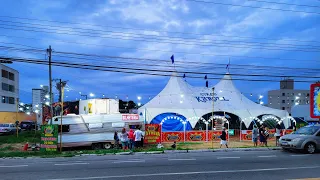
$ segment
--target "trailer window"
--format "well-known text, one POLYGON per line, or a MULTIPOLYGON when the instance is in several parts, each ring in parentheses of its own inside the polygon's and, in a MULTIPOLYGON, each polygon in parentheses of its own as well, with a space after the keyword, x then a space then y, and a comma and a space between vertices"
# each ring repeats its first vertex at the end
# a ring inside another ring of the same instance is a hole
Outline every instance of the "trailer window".
MULTIPOLYGON (((70 132, 70 125, 62 125, 62 132, 70 132)), ((59 132, 61 132, 61 127, 59 124, 58 128, 59 126, 59 132)))

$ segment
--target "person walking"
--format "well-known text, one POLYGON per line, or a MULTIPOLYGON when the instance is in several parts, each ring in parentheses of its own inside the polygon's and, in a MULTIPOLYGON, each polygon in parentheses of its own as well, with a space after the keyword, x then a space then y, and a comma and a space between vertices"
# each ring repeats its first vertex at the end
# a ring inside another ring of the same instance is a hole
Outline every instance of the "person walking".
POLYGON ((275 130, 276 144, 276 146, 279 146, 279 140, 281 136, 281 128, 280 124, 277 124, 275 130))
POLYGON ((134 148, 134 139, 135 141, 134 136, 134 132, 131 128, 128 134, 129 143, 128 146, 129 144, 129 148, 132 152, 134 148))
POLYGON ((258 136, 259 132, 256 123, 253 127, 252 134, 252 140, 254 144, 254 147, 257 147, 258 143, 258 136))
POLYGON ((224 126, 222 130, 222 135, 220 137, 221 140, 220 145, 220 149, 222 146, 223 145, 227 146, 225 147, 228 148, 227 139, 226 140, 227 134, 226 133, 226 129, 224 126))
POLYGON ((140 126, 134 133, 135 139, 135 146, 137 147, 141 147, 142 145, 142 141, 141 143, 142 139, 143 135, 142 136, 142 131, 140 130, 140 126))
POLYGON ((267 145, 268 139, 270 135, 269 131, 267 127, 265 127, 264 131, 265 139, 265 143, 264 143, 266 147, 268 147, 268 143, 267 145))
POLYGON ((123 128, 121 134, 120 135, 120 139, 122 146, 122 147, 124 151, 127 150, 128 146, 128 133, 127 133, 125 128, 123 128))

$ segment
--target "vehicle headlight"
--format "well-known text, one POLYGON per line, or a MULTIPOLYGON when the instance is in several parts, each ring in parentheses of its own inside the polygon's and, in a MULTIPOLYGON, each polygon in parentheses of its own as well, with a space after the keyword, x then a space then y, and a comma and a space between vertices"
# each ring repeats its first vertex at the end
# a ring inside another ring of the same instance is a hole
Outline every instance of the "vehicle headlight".
POLYGON ((293 142, 297 142, 301 140, 301 138, 296 138, 291 141, 293 142))

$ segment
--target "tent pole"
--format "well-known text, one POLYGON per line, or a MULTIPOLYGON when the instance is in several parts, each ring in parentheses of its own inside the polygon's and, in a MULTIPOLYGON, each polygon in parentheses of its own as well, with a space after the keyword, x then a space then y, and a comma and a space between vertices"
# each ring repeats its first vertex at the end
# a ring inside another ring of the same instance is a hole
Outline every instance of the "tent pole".
POLYGON ((240 143, 242 140, 242 135, 241 137, 242 133, 242 119, 240 122, 240 143))

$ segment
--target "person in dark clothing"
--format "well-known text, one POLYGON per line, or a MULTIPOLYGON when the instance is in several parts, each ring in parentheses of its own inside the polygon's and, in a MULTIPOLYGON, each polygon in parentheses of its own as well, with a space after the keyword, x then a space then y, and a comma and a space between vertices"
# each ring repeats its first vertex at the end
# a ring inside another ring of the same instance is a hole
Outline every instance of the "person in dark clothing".
POLYGON ((259 129, 259 137, 260 145, 265 145, 266 141, 265 128, 264 124, 263 126, 262 124, 261 127, 259 129))
POLYGON ((228 147, 227 141, 226 137, 227 139, 226 129, 227 128, 223 127, 222 134, 220 137, 221 141, 220 146, 221 149, 222 145, 225 145, 227 149, 228 147))

